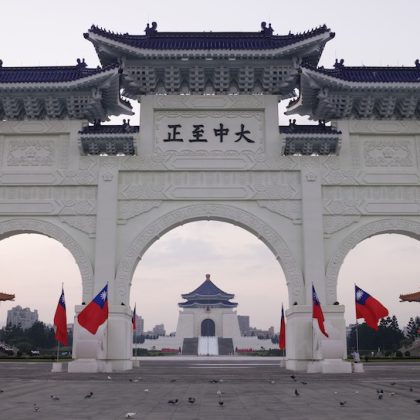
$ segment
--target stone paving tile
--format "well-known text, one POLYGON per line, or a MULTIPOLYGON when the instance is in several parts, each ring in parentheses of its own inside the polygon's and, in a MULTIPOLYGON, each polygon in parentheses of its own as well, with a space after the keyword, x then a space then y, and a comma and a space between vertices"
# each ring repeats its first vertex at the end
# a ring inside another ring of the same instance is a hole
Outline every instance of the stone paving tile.
POLYGON ((366 365, 366 374, 338 375, 320 375, 296 374, 297 382, 290 377, 291 373, 279 367, 275 361, 262 363, 259 359, 222 362, 212 359, 207 362, 194 360, 142 361, 141 367, 129 372, 106 374, 84 374, 50 373, 50 363, 0 363, 0 387, 4 392, 0 393, 0 420, 41 419, 99 419, 104 420, 123 419, 126 412, 137 412, 135 419, 152 420, 219 420, 337 419, 377 419, 408 420, 420 418, 420 405, 413 401, 420 396, 420 363, 409 363, 378 365, 366 365), (384 399, 378 400, 376 389, 384 389, 384 399), (223 406, 219 406, 218 389, 222 392, 223 406), (196 397, 196 403, 189 405, 187 397, 196 397), (177 398, 179 402, 175 405, 168 404, 168 400, 177 398), (61 399, 55 402, 49 395, 57 395, 61 399), (223 380, 218 383, 209 383, 211 379, 223 380), (90 392, 94 392, 92 398, 83 397, 90 392), (346 405, 342 408, 339 401, 346 401, 346 405), (300 394, 297 398, 294 394, 295 388, 300 394), (40 411, 34 412, 34 403, 40 411))

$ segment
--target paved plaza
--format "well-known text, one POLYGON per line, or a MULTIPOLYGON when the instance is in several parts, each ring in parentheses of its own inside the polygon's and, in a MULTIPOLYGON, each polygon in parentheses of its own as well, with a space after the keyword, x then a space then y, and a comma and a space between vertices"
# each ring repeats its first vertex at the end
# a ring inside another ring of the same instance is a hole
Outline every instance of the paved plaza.
POLYGON ((239 419, 360 419, 420 419, 420 405, 414 401, 420 398, 420 363, 378 363, 365 365, 366 373, 346 375, 294 374, 279 367, 279 360, 270 358, 212 358, 201 358, 141 359, 141 367, 129 372, 106 374, 85 374, 51 373, 51 362, 0 362, 0 419, 124 419, 128 413, 137 413, 131 418, 148 420, 239 419), (378 398, 377 390, 383 390, 383 398, 378 398))

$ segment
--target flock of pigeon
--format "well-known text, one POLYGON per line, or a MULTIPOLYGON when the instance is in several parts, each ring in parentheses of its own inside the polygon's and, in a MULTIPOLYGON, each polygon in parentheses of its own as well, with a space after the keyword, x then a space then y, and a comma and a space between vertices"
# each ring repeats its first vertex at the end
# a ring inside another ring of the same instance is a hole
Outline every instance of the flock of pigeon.
MULTIPOLYGON (((216 399, 219 406, 223 407, 225 403, 223 397, 223 393, 219 388, 216 393, 216 399)), ((386 394, 383 389, 377 389, 376 393, 378 400, 383 400, 386 394)), ((308 383, 300 380, 294 375, 290 375, 290 377, 296 384, 307 385, 308 383)), ((174 406, 178 405, 181 401, 177 398, 166 401, 169 405, 174 406)), ((189 396, 186 401, 190 405, 194 405, 197 400, 195 397, 189 396)), ((125 414, 125 418, 134 418, 137 413, 133 412, 129 412, 125 414)), ((223 379, 212 379, 208 382, 215 384, 223 383, 223 379)), ((140 377, 136 378, 130 378, 128 382, 138 383, 143 378, 140 377)), ((84 396, 84 399, 92 399, 95 394, 91 391, 84 396)), ((300 397, 302 392, 299 392, 298 388, 294 388, 294 397, 300 397)), ((51 393, 50 399, 54 401, 59 401, 60 397, 51 393)), ((40 412, 40 407, 34 402, 33 407, 33 412, 40 412)), ((347 400, 339 400, 339 406, 343 407, 347 405, 347 400)), ((397 396, 397 392, 386 392, 391 397, 397 396)), ((271 384, 277 383, 271 379, 267 381, 271 384)), ((413 386, 409 386, 409 391, 414 392, 413 386)), ((398 383, 392 382, 389 384, 393 387, 398 383)), ((420 399, 413 399, 418 404, 420 404, 420 399)), ((170 382, 175 383, 177 379, 171 379, 170 382)), ((150 392, 147 387, 143 392, 150 392)), ((4 390, 0 388, 0 394, 4 392, 4 390)), ((109 375, 106 379, 110 380, 112 379, 109 375)), ((336 390, 334 393, 339 394, 336 390)), ((358 391, 354 392, 358 394, 358 391)))

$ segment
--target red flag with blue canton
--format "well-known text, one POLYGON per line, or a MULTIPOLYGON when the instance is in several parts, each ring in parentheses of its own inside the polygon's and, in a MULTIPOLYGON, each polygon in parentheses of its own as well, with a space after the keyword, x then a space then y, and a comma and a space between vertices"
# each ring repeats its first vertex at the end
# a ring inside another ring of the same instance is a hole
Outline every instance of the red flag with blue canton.
POLYGON ((313 285, 312 286, 313 307, 313 316, 312 314, 313 319, 317 319, 319 328, 322 333, 324 336, 329 337, 325 329, 324 322, 324 317, 322 309, 318 298, 315 289, 313 285))
POLYGON ((286 347, 286 328, 284 316, 284 311, 283 306, 282 304, 281 317, 280 329, 279 338, 279 349, 285 349, 286 347))
POLYGON ((66 312, 66 307, 65 303, 64 290, 62 290, 56 310, 54 317, 55 335, 56 340, 63 345, 67 345, 68 343, 67 325, 66 312))
POLYGON ((366 292, 355 285, 355 292, 356 314, 356 319, 363 318, 368 326, 374 329, 374 330, 378 330, 378 321, 382 318, 388 316, 389 312, 381 303, 366 292))
POLYGON ((136 305, 135 305, 132 316, 132 326, 134 332, 136 329, 136 305))
POLYGON ((80 325, 93 334, 97 334, 96 333, 100 325, 102 325, 108 318, 108 283, 96 296, 79 314, 77 318, 80 325))

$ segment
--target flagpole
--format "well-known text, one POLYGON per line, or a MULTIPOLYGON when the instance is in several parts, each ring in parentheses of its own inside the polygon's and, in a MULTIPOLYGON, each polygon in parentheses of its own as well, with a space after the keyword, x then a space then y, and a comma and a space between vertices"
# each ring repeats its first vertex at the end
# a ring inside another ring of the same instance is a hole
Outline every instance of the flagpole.
MULTIPOLYGON (((359 342, 358 325, 357 315, 355 312, 356 328, 356 351, 359 356, 359 342)), ((356 285, 354 282, 354 287, 356 291, 356 285)))
MULTIPOLYGON (((57 339, 57 362, 59 362, 59 355, 60 343, 57 339)), ((63 294, 64 286, 64 282, 62 282, 62 292, 63 294)), ((67 326, 66 327, 67 329, 67 326)))

